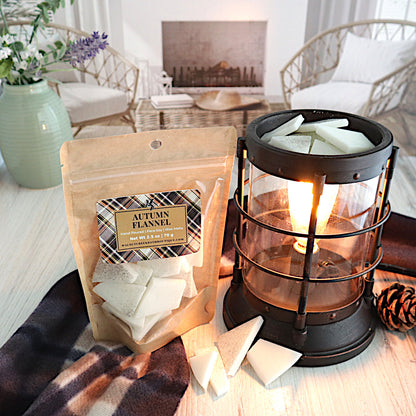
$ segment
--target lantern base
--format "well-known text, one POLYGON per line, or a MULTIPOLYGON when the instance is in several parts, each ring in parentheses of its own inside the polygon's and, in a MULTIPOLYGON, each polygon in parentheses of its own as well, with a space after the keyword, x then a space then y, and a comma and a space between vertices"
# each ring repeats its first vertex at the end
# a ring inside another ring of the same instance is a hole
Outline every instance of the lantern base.
POLYGON ((223 316, 226 327, 230 329, 259 315, 264 318, 264 323, 257 337, 262 338, 302 353, 302 356, 296 365, 301 366, 321 366, 330 365, 342 362, 354 357, 364 350, 371 342, 375 334, 376 319, 374 310, 372 306, 372 299, 368 299, 362 296, 352 304, 338 310, 308 313, 306 317, 306 327, 304 331, 295 330, 293 323, 297 315, 294 311, 278 308, 261 300, 251 293, 244 283, 237 284, 233 283, 225 295, 223 309, 223 316))

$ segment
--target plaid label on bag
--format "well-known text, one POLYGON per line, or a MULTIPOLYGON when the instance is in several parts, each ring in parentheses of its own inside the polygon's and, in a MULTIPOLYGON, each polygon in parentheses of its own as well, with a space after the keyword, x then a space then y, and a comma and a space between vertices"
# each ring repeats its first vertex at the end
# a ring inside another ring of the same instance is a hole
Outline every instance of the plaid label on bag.
POLYGON ((153 259, 175 257, 195 253, 200 249, 202 232, 201 223, 201 205, 200 192, 196 190, 183 190, 179 191, 144 194, 100 200, 96 203, 100 247, 102 259, 108 263, 136 262, 153 259))

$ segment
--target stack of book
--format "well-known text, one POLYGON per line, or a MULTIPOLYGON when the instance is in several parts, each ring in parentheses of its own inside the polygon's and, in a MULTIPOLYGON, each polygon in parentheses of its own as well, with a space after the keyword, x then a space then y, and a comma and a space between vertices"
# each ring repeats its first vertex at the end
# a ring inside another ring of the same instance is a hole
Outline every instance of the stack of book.
POLYGON ((173 94, 171 95, 165 95, 151 96, 151 102, 153 106, 157 109, 182 108, 188 108, 193 106, 193 98, 187 94, 173 94))

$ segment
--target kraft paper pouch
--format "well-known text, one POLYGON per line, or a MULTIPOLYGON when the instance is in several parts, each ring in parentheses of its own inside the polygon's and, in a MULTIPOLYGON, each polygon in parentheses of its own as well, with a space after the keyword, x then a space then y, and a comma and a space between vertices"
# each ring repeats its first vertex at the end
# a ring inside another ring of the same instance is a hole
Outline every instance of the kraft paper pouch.
POLYGON ((234 127, 153 131, 120 136, 70 141, 65 143, 61 150, 63 185, 70 234, 95 340, 121 342, 137 353, 154 351, 189 330, 212 319, 215 311, 217 284, 229 188, 237 138, 234 127))

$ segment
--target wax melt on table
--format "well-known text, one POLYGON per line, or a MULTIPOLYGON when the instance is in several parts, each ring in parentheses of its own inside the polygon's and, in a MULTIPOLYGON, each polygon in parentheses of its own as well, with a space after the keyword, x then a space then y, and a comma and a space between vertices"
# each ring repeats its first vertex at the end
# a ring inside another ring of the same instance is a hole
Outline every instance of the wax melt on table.
POLYGON ((291 367, 298 361, 302 354, 298 352, 260 338, 247 353, 247 358, 256 373, 266 386, 268 385, 291 367))
POLYGON ((262 325, 264 320, 261 316, 258 316, 242 324, 219 336, 217 341, 217 345, 224 364, 225 370, 229 376, 234 376, 238 370, 245 356, 256 336, 262 325))
POLYGON ((218 356, 218 352, 212 349, 210 350, 205 350, 199 353, 194 356, 189 358, 189 363, 195 377, 198 382, 205 391, 207 390, 208 384, 216 361, 218 356))
POLYGON ((230 387, 230 383, 226 373, 224 365, 221 356, 216 346, 211 347, 217 352, 217 357, 209 382, 215 393, 217 397, 222 396, 227 393, 230 387))

